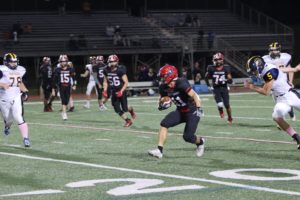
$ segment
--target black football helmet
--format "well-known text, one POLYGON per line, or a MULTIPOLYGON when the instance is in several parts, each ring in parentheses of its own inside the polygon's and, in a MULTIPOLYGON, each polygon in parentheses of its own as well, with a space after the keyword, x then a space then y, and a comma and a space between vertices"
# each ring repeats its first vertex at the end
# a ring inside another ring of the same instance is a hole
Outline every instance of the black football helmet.
POLYGON ((251 57, 247 62, 247 66, 246 64, 247 69, 247 73, 248 72, 250 76, 255 76, 259 75, 263 71, 265 64, 265 62, 261 56, 255 56, 251 57))
POLYGON ((14 53, 8 53, 4 55, 3 60, 3 64, 11 69, 16 69, 16 68, 18 64, 18 58, 16 54, 14 53))
POLYGON ((272 59, 275 59, 280 57, 281 50, 281 46, 278 42, 274 42, 270 44, 269 47, 269 54, 272 59))

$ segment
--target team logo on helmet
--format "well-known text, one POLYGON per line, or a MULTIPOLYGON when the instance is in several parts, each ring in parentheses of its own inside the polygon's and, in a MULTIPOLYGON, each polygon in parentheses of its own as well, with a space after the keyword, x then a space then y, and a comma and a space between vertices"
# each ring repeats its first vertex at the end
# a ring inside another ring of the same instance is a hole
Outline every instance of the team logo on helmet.
POLYGON ((16 68, 18 64, 18 58, 16 54, 14 53, 8 53, 4 55, 3 60, 3 64, 10 68, 11 69, 16 69, 16 68))
POLYGON ((167 64, 163 66, 159 71, 159 75, 162 79, 165 84, 169 84, 172 80, 176 80, 178 76, 178 72, 177 68, 171 65, 167 64))

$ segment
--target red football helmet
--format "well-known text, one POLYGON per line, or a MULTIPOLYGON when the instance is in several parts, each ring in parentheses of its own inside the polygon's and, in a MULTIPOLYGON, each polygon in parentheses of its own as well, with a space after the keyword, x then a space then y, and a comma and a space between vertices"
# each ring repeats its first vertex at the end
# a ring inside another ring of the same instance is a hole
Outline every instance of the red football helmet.
POLYGON ((218 52, 214 54, 213 57, 213 62, 215 66, 222 66, 224 63, 224 54, 220 52, 218 52))
POLYGON ((108 61, 106 62, 108 62, 108 66, 110 67, 115 66, 118 64, 119 60, 118 56, 114 54, 115 55, 111 55, 108 57, 108 61))
POLYGON ((102 63, 104 63, 104 57, 100 55, 96 57, 96 62, 97 64, 102 63))
POLYGON ((178 76, 178 72, 177 68, 171 65, 168 64, 164 65, 164 66, 160 68, 159 72, 159 76, 162 78, 163 82, 163 83, 168 84, 173 80, 175 79, 176 80, 178 76))

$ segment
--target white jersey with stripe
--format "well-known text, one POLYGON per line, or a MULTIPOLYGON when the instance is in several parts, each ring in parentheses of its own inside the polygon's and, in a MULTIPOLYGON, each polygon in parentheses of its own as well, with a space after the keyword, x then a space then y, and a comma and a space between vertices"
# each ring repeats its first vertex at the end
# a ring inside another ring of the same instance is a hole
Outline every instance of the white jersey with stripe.
MULTIPOLYGON (((284 67, 288 67, 291 61, 291 55, 287 53, 280 53, 280 56, 279 57, 274 59, 269 56, 271 55, 266 55, 262 57, 266 63, 269 63, 274 65, 278 68, 284 67)), ((288 81, 288 75, 289 74, 285 73, 284 74, 286 78, 286 81, 288 81)))
POLYGON ((0 65, 0 71, 1 71, 3 75, 0 80, 1 83, 9 84, 11 86, 7 89, 0 89, 0 99, 3 100, 7 101, 14 100, 16 97, 21 95, 20 84, 22 82, 22 78, 26 72, 26 69, 23 67, 18 65, 16 68, 17 69, 11 69, 4 65, 0 65))
POLYGON ((265 81, 268 80, 274 80, 273 85, 271 90, 272 90, 274 96, 277 97, 286 93, 291 89, 291 87, 286 80, 286 74, 284 73, 274 65, 269 63, 266 63, 260 75, 265 81), (278 73, 277 74, 273 72, 277 72, 278 70, 278 73), (274 70, 275 69, 277 70, 274 70))
POLYGON ((89 82, 95 82, 93 75, 93 68, 92 64, 87 64, 86 66, 86 70, 90 71, 89 72, 89 82))

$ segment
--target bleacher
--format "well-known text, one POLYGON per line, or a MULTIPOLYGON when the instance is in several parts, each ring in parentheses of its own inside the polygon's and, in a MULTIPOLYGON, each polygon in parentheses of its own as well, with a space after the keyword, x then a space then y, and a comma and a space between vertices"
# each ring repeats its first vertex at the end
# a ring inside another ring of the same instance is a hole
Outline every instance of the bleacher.
MULTIPOLYGON (((68 46, 68 42, 71 34, 77 35, 84 35, 88 45, 78 51, 69 52, 70 55, 80 55, 94 53, 99 51, 108 53, 117 52, 119 53, 130 52, 134 53, 139 52, 149 53, 158 51, 152 45, 153 38, 158 38, 160 39, 164 37, 160 32, 146 23, 140 18, 130 16, 124 11, 115 11, 113 12, 94 12, 92 15, 86 16, 79 13, 71 13, 62 16, 55 13, 45 14, 36 14, 20 13, 16 15, 8 15, 1 13, 0 18, 1 27, 2 31, 7 31, 11 30, 13 24, 18 21, 22 24, 31 23, 33 28, 32 34, 22 34, 17 45, 15 45, 11 42, 8 41, 4 51, 8 51, 17 49, 17 53, 22 56, 57 55, 57 52, 62 52, 69 51, 68 46), (129 39, 134 39, 137 35, 141 40, 141 46, 136 46, 132 45, 131 47, 115 46, 113 44, 113 39, 105 34, 105 29, 107 25, 120 26, 123 34, 126 34, 129 39)), ((168 45, 170 38, 166 38, 161 40, 163 48, 159 50, 163 52, 177 51, 173 46, 168 45)), ((1 43, 6 43, 2 39, 1 43)))
POLYGON ((286 40, 283 34, 274 34, 266 29, 266 27, 259 26, 256 24, 247 22, 239 17, 233 14, 228 10, 202 10, 180 11, 173 10, 171 11, 151 11, 149 15, 159 21, 171 30, 174 30, 175 34, 185 35, 193 39, 193 48, 197 51, 209 51, 207 43, 208 32, 214 32, 216 37, 224 40, 228 42, 238 50, 242 51, 257 50, 266 50, 267 45, 272 42, 277 41, 281 43, 284 48, 288 49, 292 49, 292 40, 286 40), (197 16, 200 21, 200 27, 185 24, 185 18, 188 14, 191 16, 197 16), (200 28, 204 31, 203 43, 199 43, 198 38, 199 37, 198 32, 200 28))

